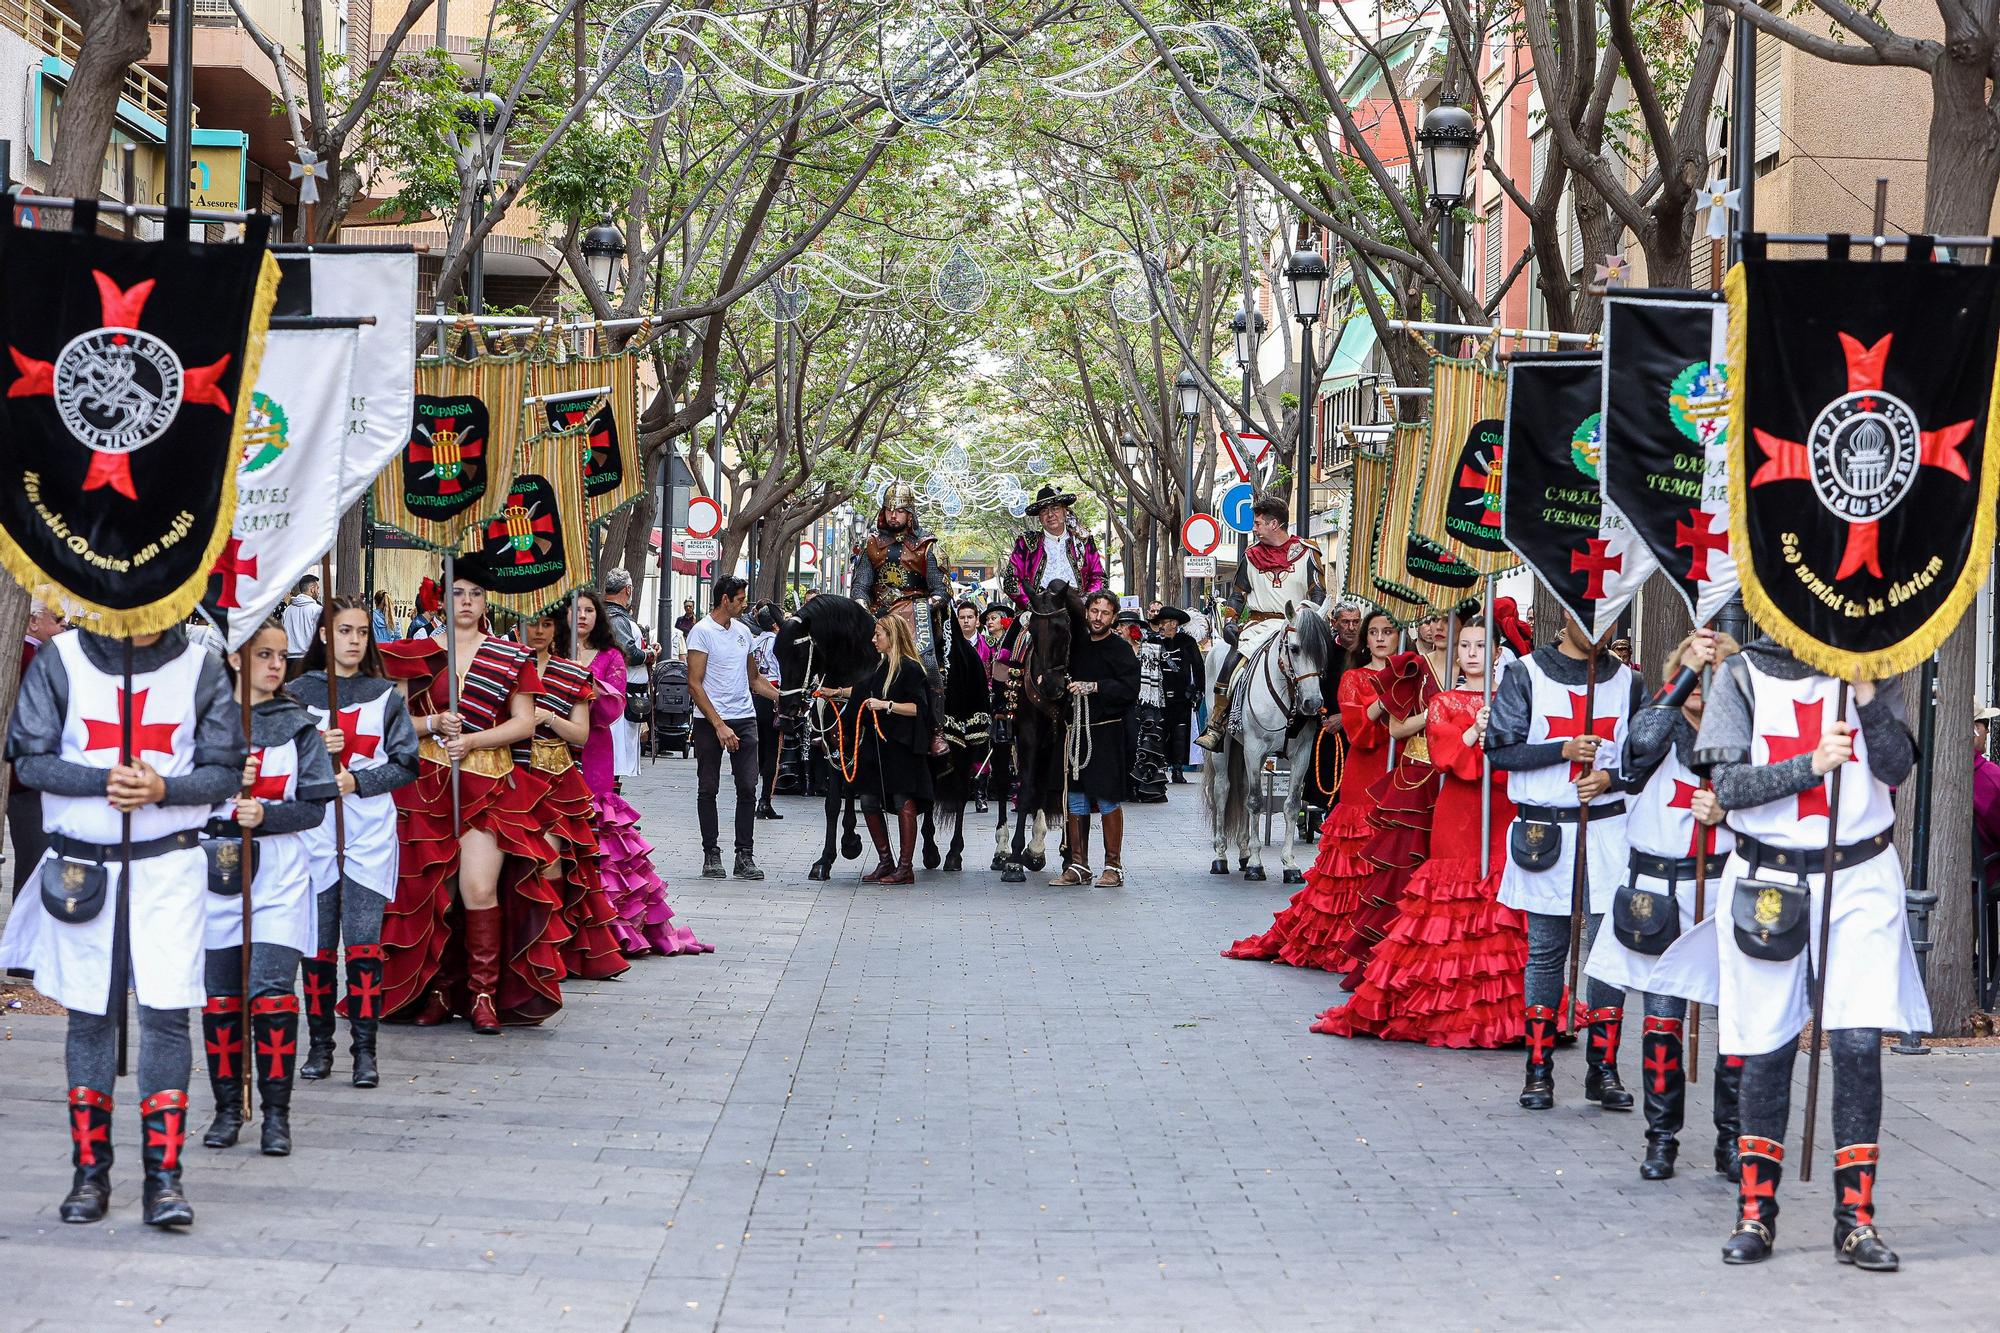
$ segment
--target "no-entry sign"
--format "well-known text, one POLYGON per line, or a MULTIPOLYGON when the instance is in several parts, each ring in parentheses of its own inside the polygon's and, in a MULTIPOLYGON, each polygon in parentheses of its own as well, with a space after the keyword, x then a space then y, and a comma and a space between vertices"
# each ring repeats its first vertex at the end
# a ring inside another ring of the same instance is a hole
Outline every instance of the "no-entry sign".
POLYGON ((717 536, 724 522, 723 511, 718 501, 710 497, 696 496, 689 500, 687 510, 687 535, 698 540, 717 536))
POLYGON ((1189 555, 1196 556, 1212 555, 1218 548, 1221 540, 1221 526, 1214 517, 1206 513, 1199 512, 1192 515, 1184 522, 1181 538, 1184 549, 1189 555))

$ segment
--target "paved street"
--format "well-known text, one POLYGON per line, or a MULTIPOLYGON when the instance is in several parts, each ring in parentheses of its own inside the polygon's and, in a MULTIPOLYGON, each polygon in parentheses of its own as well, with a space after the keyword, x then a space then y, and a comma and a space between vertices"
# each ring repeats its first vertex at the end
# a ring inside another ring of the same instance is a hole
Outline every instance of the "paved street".
MULTIPOLYGON (((575 986, 558 1020, 493 1041, 451 1029, 386 1031, 383 1087, 362 1093, 337 1080, 298 1091, 292 1158, 190 1148, 194 1230, 161 1236, 138 1225, 135 1098, 121 1086, 113 1215, 104 1226, 63 1227, 54 1214, 69 1173, 62 1129, 61 1019, 5 1015, 0 1061, 0 1330, 51 1329, 1136 1329, 1821 1327, 1873 1318, 1926 1329, 1991 1327, 2000 1220, 2000 1051, 1940 1051, 1921 1059, 1889 1056, 1880 1221, 1906 1260, 1902 1274, 1879 1278, 1836 1267, 1829 1252, 1830 1147, 1811 1186, 1786 1181, 1778 1258, 1761 1269, 1725 1270, 1715 1257, 1732 1215, 1733 1189, 1706 1169, 1707 1080, 1695 1097, 1689 1170, 1665 1185, 1637 1179, 1641 1119, 1584 1108, 1577 1055, 1559 1060, 1560 1109, 1532 1118, 1516 1109, 1518 1054, 1441 1052, 1310 1035, 1306 1023, 1339 994, 1333 977, 1218 958, 1221 945, 1267 923, 1286 886, 1209 878, 1195 787, 1131 816, 1126 890, 1008 888, 983 869, 898 890, 862 886, 851 862, 832 886, 804 882, 818 839, 799 800, 781 825, 760 825, 766 884, 697 880, 690 764, 662 760, 632 791, 662 852, 675 906, 718 953, 640 963, 620 982, 575 986)), ((983 828, 970 864, 991 855, 983 828)))

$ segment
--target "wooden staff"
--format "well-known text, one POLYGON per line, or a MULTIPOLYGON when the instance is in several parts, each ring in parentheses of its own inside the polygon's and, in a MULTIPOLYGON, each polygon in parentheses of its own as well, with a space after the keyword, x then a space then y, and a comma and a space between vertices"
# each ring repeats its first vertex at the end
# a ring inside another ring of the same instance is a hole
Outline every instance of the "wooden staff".
MULTIPOLYGON (((253 1115, 252 1094, 253 1079, 249 1075, 249 1068, 254 1062, 249 1035, 249 1003, 252 962, 252 942, 253 834, 249 828, 240 828, 239 871, 242 932, 239 958, 245 1044, 245 1075, 241 1081, 241 1111, 246 1120, 253 1115)), ((251 745, 252 713, 248 661, 244 660, 238 672, 241 718, 246 745, 251 745)), ((243 794, 248 796, 254 787, 254 778, 243 787, 243 794)))
MULTIPOLYGON (((1589 892, 1587 839, 1589 820, 1589 802, 1579 798, 1576 843, 1573 865, 1570 963, 1567 1002, 1559 1019, 1559 1031, 1571 1032, 1574 1011, 1580 1000, 1581 967, 1584 950, 1586 904, 1589 892)), ((1593 638, 1587 659, 1585 701, 1580 737, 1594 737, 1594 711, 1598 645, 1593 638)), ((1595 771, 1594 757, 1591 765, 1583 776, 1595 771)))
MULTIPOLYGON (((1488 574, 1483 581, 1483 615, 1487 644, 1485 666, 1482 676, 1482 711, 1490 711, 1494 685, 1494 669, 1497 656, 1496 627, 1494 623, 1494 592, 1495 576, 1488 574)), ((1482 737, 1480 781, 1480 872, 1482 881, 1490 874, 1492 821, 1491 800, 1492 782, 1490 768, 1484 758, 1484 742, 1482 737)))
MULTIPOLYGON (((455 550, 448 548, 444 554, 445 641, 447 650, 448 690, 448 710, 456 717, 459 711, 460 693, 455 618, 455 550)), ((460 836, 462 827, 461 768, 459 759, 450 760, 453 827, 454 839, 460 836)))
MULTIPOLYGON (((332 804, 335 836, 337 873, 341 890, 345 892, 345 854, 344 799, 337 789, 338 776, 345 771, 345 745, 340 755, 334 757, 334 769, 336 777, 336 793, 332 804)), ((326 636, 325 646, 328 704, 331 725, 337 729, 339 724, 339 700, 338 669, 334 660, 332 617, 323 612, 322 623, 326 636)), ((332 585, 330 551, 321 558, 322 586, 330 600, 332 585)), ((372 627, 372 609, 369 613, 372 627)))
MULTIPOLYGON (((129 1000, 127 996, 131 978, 130 937, 130 893, 129 878, 132 859, 132 816, 129 810, 121 813, 121 836, 118 886, 114 910, 110 994, 108 998, 111 1012, 115 1014, 117 1074, 122 1077, 127 1073, 129 1000)), ((127 636, 122 642, 122 691, 120 697, 120 766, 129 766, 133 759, 133 734, 132 705, 134 668, 132 640, 127 636)))
MULTIPOLYGON (((1841 789, 1842 765, 1836 765, 1830 775, 1829 809, 1823 885, 1821 922, 1818 934, 1818 965, 1811 968, 1813 993, 1812 1012, 1812 1031, 1800 1174, 1800 1181, 1810 1183, 1821 1066, 1820 1054, 1823 1031, 1835 868, 1841 789)), ((1835 717, 1845 723, 1849 699, 1849 683, 1843 679, 1838 685, 1835 717)))

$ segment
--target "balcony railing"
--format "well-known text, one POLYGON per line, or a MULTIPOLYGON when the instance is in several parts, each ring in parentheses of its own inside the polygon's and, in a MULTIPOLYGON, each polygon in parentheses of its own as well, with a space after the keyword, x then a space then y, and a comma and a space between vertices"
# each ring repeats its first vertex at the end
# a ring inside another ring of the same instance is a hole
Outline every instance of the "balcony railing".
MULTIPOLYGON (((45 0, 0 0, 0 23, 45 53, 56 56, 74 67, 80 49, 82 33, 79 23, 45 0)), ((121 95, 122 99, 149 117, 162 122, 167 118, 167 88, 166 83, 135 64, 127 70, 121 95)))

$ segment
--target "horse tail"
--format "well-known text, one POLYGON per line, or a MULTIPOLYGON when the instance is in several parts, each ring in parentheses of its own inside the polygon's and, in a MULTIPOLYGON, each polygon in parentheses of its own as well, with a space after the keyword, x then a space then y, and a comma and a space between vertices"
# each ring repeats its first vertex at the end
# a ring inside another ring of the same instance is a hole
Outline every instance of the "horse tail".
POLYGON ((1244 746, 1233 742, 1227 746, 1226 760, 1229 774, 1228 798, 1224 814, 1226 831, 1237 838, 1240 846, 1247 845, 1251 816, 1249 801, 1253 775, 1248 772, 1244 746))

